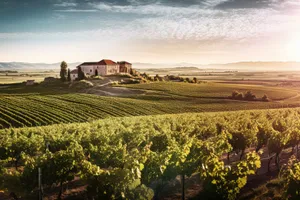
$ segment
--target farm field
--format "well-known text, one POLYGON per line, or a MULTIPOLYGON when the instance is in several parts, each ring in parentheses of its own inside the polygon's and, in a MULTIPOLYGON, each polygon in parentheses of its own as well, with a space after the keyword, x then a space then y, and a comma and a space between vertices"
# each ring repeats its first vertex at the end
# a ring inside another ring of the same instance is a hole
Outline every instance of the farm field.
POLYGON ((188 97, 203 98, 225 98, 231 95, 232 91, 236 90, 244 93, 248 91, 252 91, 257 97, 261 97, 266 94, 268 97, 274 101, 288 99, 297 95, 297 91, 289 89, 272 87, 265 86, 249 85, 244 85, 221 83, 217 83, 211 82, 196 84, 179 83, 169 82, 157 82, 159 83, 139 84, 127 85, 126 87, 137 89, 156 91, 164 92, 162 93, 166 94, 175 95, 188 97))
POLYGON ((299 71, 246 71, 242 71, 218 69, 213 69, 185 68, 180 68, 180 70, 173 68, 169 68, 167 69, 139 69, 140 72, 145 72, 153 76, 157 74, 162 75, 178 75, 178 76, 191 78, 196 77, 201 80, 218 81, 267 81, 271 82, 290 81, 298 81, 300 77, 299 71))
MULTIPOLYGON (((33 128, 17 128, 0 130, 0 163, 0 184, 5 193, 14 191, 20 198, 31 199, 38 195, 36 176, 37 169, 41 168, 43 176, 44 195, 51 199, 72 197, 76 198, 97 197, 108 199, 121 195, 130 199, 152 199, 154 196, 159 199, 180 199, 184 193, 188 199, 206 199, 210 197, 232 199, 279 198, 289 194, 287 189, 294 181, 288 174, 288 169, 284 167, 288 159, 299 155, 298 150, 291 152, 291 148, 298 148, 299 140, 299 131, 300 108, 290 109, 260 110, 208 113, 167 115, 113 118, 85 123, 64 124, 33 128), (261 184, 261 177, 268 177, 271 183, 255 193, 252 189, 254 181, 261 184), (277 180, 279 166, 283 166, 281 173, 280 180, 277 180), (181 178, 183 174, 186 185, 182 184, 181 178), (272 187, 281 187, 280 192, 272 187), (230 178, 231 184, 226 183, 230 178), (69 187, 68 193, 64 188, 69 187), (229 153, 229 160, 225 157, 229 153), (252 152, 256 149, 258 153, 252 152), (272 161, 274 155, 276 159, 272 161), (109 185, 110 189, 106 190, 109 185)), ((291 167, 297 167, 296 161, 291 167)))
MULTIPOLYGON (((25 86, 20 84, 12 85, 8 87, 2 87, 0 91, 0 128, 36 126, 64 123, 83 122, 111 117, 135 116, 146 115, 169 114, 192 112, 225 111, 257 109, 264 109, 290 107, 296 107, 300 105, 297 91, 290 89, 285 89, 274 87, 270 87, 247 85, 212 83, 193 84, 183 83, 160 82, 162 83, 157 83, 133 85, 124 86, 134 91, 138 90, 140 94, 114 94, 114 96, 101 96, 94 94, 86 94, 86 90, 80 91, 75 91, 68 88, 68 85, 60 85, 53 87, 49 87, 41 85, 35 86, 25 86), (250 101, 240 101, 228 99, 234 89, 243 92, 250 90, 259 98, 266 94, 271 100, 270 102, 250 101)), ((119 88, 109 87, 96 88, 99 91, 109 91, 110 94, 119 88)))
POLYGON ((29 80, 35 80, 35 82, 39 82, 43 81, 45 77, 58 77, 59 73, 52 71, 46 72, 48 71, 42 72, 31 72, 23 71, 25 72, 9 73, 0 73, 0 87, 2 83, 3 84, 7 84, 18 83, 23 82, 29 80))

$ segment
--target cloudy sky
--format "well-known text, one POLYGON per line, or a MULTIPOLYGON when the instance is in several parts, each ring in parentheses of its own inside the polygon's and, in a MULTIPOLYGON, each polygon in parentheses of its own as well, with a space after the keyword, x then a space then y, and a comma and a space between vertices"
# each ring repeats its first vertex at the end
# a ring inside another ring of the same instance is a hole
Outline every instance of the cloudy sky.
POLYGON ((0 61, 47 62, 57 62, 63 60, 68 62, 85 61, 96 61, 106 57, 115 60, 127 60, 133 62, 164 63, 178 63, 183 62, 204 64, 211 63, 221 63, 243 61, 300 61, 300 0, 105 0, 101 1, 87 0, 0 0, 0 61))

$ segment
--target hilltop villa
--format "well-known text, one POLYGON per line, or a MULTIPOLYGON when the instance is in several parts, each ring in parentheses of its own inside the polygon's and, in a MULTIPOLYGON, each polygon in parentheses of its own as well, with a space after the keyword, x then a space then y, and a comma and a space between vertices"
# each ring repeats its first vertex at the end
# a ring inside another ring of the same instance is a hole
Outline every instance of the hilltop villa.
POLYGON ((111 60, 105 59, 102 60, 98 62, 85 62, 76 67, 77 69, 71 71, 71 79, 74 80, 78 77, 78 68, 80 67, 83 72, 88 76, 92 76, 98 74, 98 75, 102 76, 115 74, 120 73, 130 73, 132 66, 132 64, 125 61, 115 62, 111 60))

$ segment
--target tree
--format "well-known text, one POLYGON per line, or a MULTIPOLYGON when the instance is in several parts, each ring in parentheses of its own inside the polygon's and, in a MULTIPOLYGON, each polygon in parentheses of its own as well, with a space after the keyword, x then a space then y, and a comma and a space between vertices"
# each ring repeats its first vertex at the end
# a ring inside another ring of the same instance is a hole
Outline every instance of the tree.
POLYGON ((193 83, 198 83, 198 80, 195 76, 193 79, 193 83))
POLYGON ((66 62, 64 61, 63 60, 60 66, 61 68, 60 72, 60 76, 62 81, 66 81, 67 79, 67 69, 68 67, 66 62))
POLYGON ((81 68, 82 67, 78 67, 78 80, 82 80, 85 79, 85 75, 81 68))
POLYGON ((251 91, 247 91, 244 96, 245 100, 247 100, 252 101, 256 99, 256 97, 251 91))
POLYGON ((71 79, 71 74, 69 73, 71 73, 69 68, 68 70, 67 79, 70 83, 71 79))
POLYGON ((266 94, 262 97, 262 101, 268 102, 269 100, 268 96, 266 94))

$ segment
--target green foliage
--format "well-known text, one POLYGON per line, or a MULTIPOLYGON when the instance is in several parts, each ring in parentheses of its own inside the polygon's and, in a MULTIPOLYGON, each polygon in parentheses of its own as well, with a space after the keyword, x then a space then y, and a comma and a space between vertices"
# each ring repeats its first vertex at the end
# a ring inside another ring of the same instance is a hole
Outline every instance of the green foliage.
MULTIPOLYGON (((41 126, 62 123, 84 122, 111 117, 135 116, 146 115, 167 114, 205 112, 229 111, 249 109, 278 108, 289 106, 294 107, 298 104, 290 104, 274 102, 258 102, 252 103, 240 101, 239 102, 226 99, 234 86, 231 86, 211 83, 199 84, 190 84, 166 82, 158 82, 142 84, 131 84, 125 86, 139 90, 132 92, 143 93, 143 95, 134 95, 119 97, 105 97, 97 95, 92 95, 80 94, 76 88, 70 91, 69 84, 58 81, 29 88, 19 85, 12 86, 8 88, 1 88, 0 93, 0 128, 19 127, 28 127, 41 126)), ((264 88, 257 89, 251 86, 252 90, 258 95, 266 93, 273 99, 279 94, 278 90, 273 88, 268 90, 264 88)), ((294 94, 289 91, 284 91, 280 90, 280 97, 287 98, 294 94)), ((97 90, 80 90, 79 92, 97 92, 97 90)))
POLYGON ((90 88, 94 86, 92 82, 85 80, 81 80, 79 81, 73 82, 70 86, 70 87, 78 90, 90 88))
POLYGON ((266 102, 270 101, 267 95, 266 94, 261 98, 263 102, 264 100, 266 102))
POLYGON ((247 91, 244 95, 244 99, 250 101, 256 100, 256 96, 250 91, 247 91))
POLYGON ((247 181, 247 177, 252 174, 255 174, 256 170, 260 167, 261 164, 259 155, 255 153, 250 153, 246 155, 245 160, 241 161, 236 164, 232 166, 225 166, 223 161, 219 161, 219 157, 212 156, 208 159, 206 163, 202 165, 201 176, 205 180, 204 187, 204 192, 206 196, 206 199, 217 199, 232 200, 236 199, 237 195, 240 191, 240 189, 246 185, 247 181))
POLYGON ((299 160, 296 159, 296 157, 292 156, 289 161, 285 169, 283 170, 282 175, 283 180, 284 184, 285 194, 286 198, 290 200, 295 200, 300 199, 300 164, 299 160))
POLYGON ((231 98, 233 99, 242 100, 244 99, 243 94, 236 91, 233 91, 232 94, 231 98))
POLYGON ((63 60, 60 66, 60 76, 62 81, 66 81, 68 77, 68 70, 67 72, 68 67, 67 63, 64 61, 63 60))
MULTIPOLYGON (((177 176, 189 177, 196 172, 200 173, 207 199, 234 199, 247 182, 247 177, 255 172, 260 166, 259 156, 255 153, 248 154, 239 162, 227 166, 219 159, 224 153, 234 151, 243 151, 249 147, 259 147, 267 145, 270 152, 278 154, 287 147, 298 145, 299 141, 299 110, 280 109, 282 110, 256 111, 244 111, 240 112, 192 114, 113 118, 81 124, 67 124, 47 126, 35 128, 6 129, 0 130, 0 189, 18 191, 18 195, 23 196, 30 194, 37 189, 37 174, 38 168, 42 169, 43 186, 60 185, 79 177, 88 186, 87 193, 93 199, 151 199, 154 195, 159 198, 165 182, 173 179, 177 176), (8 170, 12 165, 17 167, 14 173, 9 174, 8 170)), ((77 99, 73 96, 73 102, 77 99)))
POLYGON ((67 79, 70 83, 71 79, 71 74, 70 69, 69 70, 68 68, 67 79))
POLYGON ((79 81, 85 79, 86 79, 86 75, 85 74, 82 70, 80 66, 78 68, 78 78, 77 78, 79 81))

